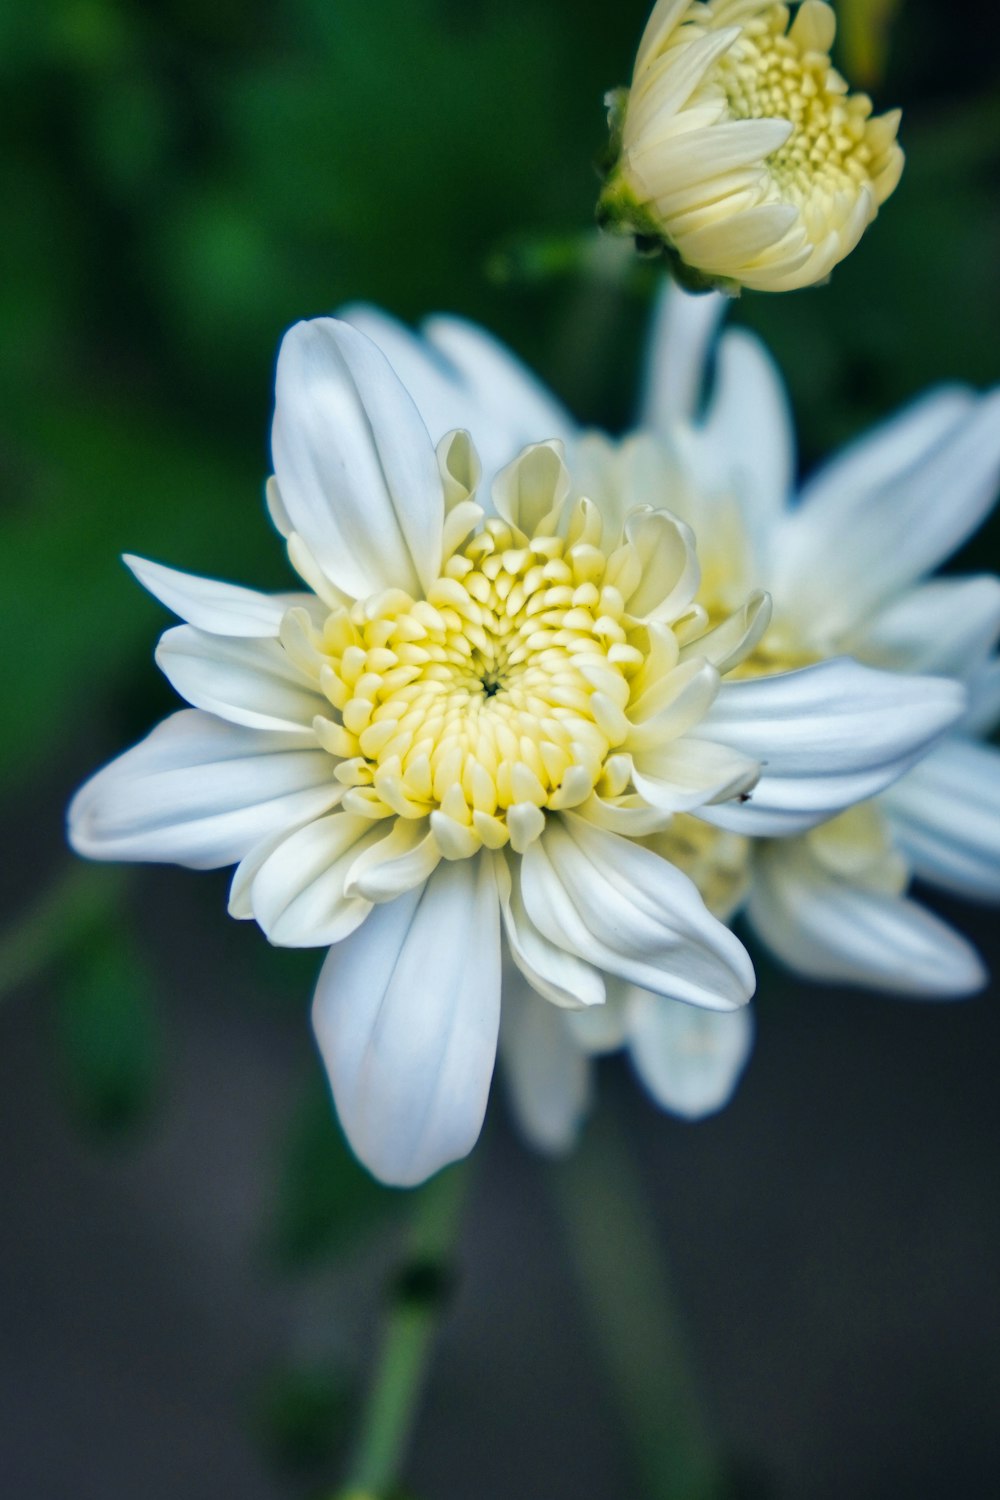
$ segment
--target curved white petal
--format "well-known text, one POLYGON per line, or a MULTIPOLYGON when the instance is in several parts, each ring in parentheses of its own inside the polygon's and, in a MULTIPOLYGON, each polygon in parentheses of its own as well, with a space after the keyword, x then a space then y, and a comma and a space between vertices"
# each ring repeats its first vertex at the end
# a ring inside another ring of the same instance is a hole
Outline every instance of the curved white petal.
POLYGON ((550 1004, 567 1008, 603 1006, 606 992, 603 978, 595 968, 547 939, 532 922, 525 909, 520 887, 519 863, 504 861, 498 869, 498 882, 504 929, 513 962, 531 987, 550 1004))
POLYGON ((310 730, 316 716, 329 712, 329 701, 318 692, 314 683, 291 662, 279 641, 210 635, 185 624, 164 632, 155 652, 156 662, 173 687, 191 704, 230 722, 260 730, 291 732, 310 730))
POLYGON ((342 1126, 355 1153, 376 1176, 393 1185, 413 1186, 470 1151, 480 1131, 494 1065, 499 1021, 501 968, 498 903, 493 863, 487 856, 441 865, 423 888, 375 909, 357 932, 330 950, 320 975, 313 1007, 313 1024, 342 1126))
POLYGON ((256 844, 276 831, 324 814, 338 801, 343 789, 333 780, 331 758, 303 736, 253 732, 191 709, 170 716, 137 745, 95 774, 74 797, 68 813, 68 839, 77 853, 92 859, 168 862, 196 868, 216 868, 239 861, 256 844))
POLYGON ((444 505, 434 445, 413 401, 378 347, 349 324, 326 318, 296 324, 283 338, 278 360, 272 446, 275 473, 286 515, 330 580, 351 597, 363 597, 396 586, 417 597, 435 581, 440 565, 444 505))
POLYGON ((775 540, 774 594, 788 611, 817 637, 832 641, 946 559, 976 529, 995 500, 1000 479, 1000 390, 976 399, 961 392, 947 391, 928 397, 893 425, 888 436, 878 432, 830 474, 805 487, 800 504, 784 521, 775 540))
POLYGON ((650 333, 641 410, 640 427, 650 427, 666 436, 676 422, 691 422, 696 418, 704 390, 710 347, 725 311, 727 298, 716 292, 699 295, 686 293, 668 276, 656 303, 650 333))
POLYGON ((552 942, 601 969, 659 993, 718 1009, 729 1009, 745 1002, 754 991, 753 969, 743 947, 731 932, 708 913, 694 885, 678 869, 643 847, 595 827, 573 813, 548 818, 543 836, 530 846, 522 858, 521 885, 525 908, 532 922, 552 942))
POLYGON ((907 591, 885 607, 873 620, 866 622, 846 644, 854 654, 874 664, 908 672, 921 672, 967 677, 994 646, 1000 633, 1000 580, 990 574, 972 577, 936 579, 907 591))
POLYGON ((180 571, 126 553, 123 560, 141 584, 170 610, 186 622, 207 633, 238 637, 277 637, 284 614, 288 608, 295 606, 308 607, 316 602, 311 594, 293 593, 270 595, 180 571))
MULTIPOLYGON (((252 913, 272 944, 285 947, 318 947, 336 943, 354 931, 372 909, 372 903, 360 895, 346 893, 347 878, 358 858, 387 837, 386 824, 338 811, 298 829, 269 849, 249 883, 248 898, 252 913)), ((246 884, 249 872, 240 872, 239 885, 246 884)))
POLYGON ((746 331, 735 329, 727 331, 719 342, 714 386, 705 419, 685 445, 685 451, 694 461, 699 482, 710 489, 736 491, 740 501, 744 524, 760 565, 767 565, 769 532, 787 507, 795 475, 796 451, 792 416, 783 382, 776 365, 760 340, 746 331))
POLYGON ((346 893, 351 896, 358 895, 373 903, 390 901, 424 883, 434 871, 442 858, 441 850, 426 819, 400 818, 395 819, 390 832, 359 855, 352 865, 346 880, 346 893))
POLYGON ((697 815, 725 829, 748 834, 778 836, 799 832, 854 803, 878 793, 905 772, 962 713, 966 695, 959 684, 946 679, 880 672, 848 659, 837 659, 795 672, 724 684, 698 732, 760 761, 764 770, 748 801, 700 809, 697 815))
POLYGON ((733 1012, 716 1012, 670 1000, 633 988, 628 992, 628 1040, 631 1059, 644 1086, 663 1109, 687 1119, 699 1119, 719 1111, 729 1102, 751 1053, 755 1025, 750 1005, 733 1012))
POLYGON ((760 772, 760 763, 726 746, 695 738, 684 738, 633 756, 633 783, 644 800, 661 811, 675 812, 687 810, 737 796, 750 790, 757 782, 760 772))
POLYGON ((933 751, 885 794, 879 803, 890 819, 893 839, 917 875, 931 883, 981 900, 1000 900, 1000 749, 952 738, 933 751))
POLYGON ((591 1063, 587 1055, 575 1041, 561 1011, 538 995, 517 972, 504 975, 500 1032, 500 1050, 506 1094, 514 1118, 523 1136, 535 1148, 551 1156, 564 1155, 575 1145, 583 1118, 591 1103, 591 1063))
POLYGON ((760 939, 788 966, 807 978, 832 982, 844 982, 920 998, 960 997, 981 989, 988 976, 975 950, 945 923, 909 899, 852 884, 831 874, 814 858, 802 840, 794 844, 771 845, 757 855, 746 913, 760 939))

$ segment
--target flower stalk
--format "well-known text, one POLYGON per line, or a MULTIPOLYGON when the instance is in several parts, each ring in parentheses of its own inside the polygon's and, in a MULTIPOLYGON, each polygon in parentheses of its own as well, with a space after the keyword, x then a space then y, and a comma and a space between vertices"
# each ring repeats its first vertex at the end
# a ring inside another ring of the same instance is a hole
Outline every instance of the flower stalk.
POLYGON ((406 1256, 390 1282, 382 1342, 346 1482, 334 1500, 380 1500, 394 1491, 407 1454, 431 1356, 442 1315, 449 1304, 453 1283, 454 1252, 468 1180, 468 1169, 460 1165, 442 1172, 417 1193, 406 1256))
POLYGON ((591 1332, 611 1386, 620 1424, 628 1439, 641 1495, 651 1500, 718 1500, 725 1492, 724 1471, 686 1354, 683 1326, 666 1272, 663 1255, 644 1207, 648 1199, 627 1142, 611 1108, 605 1106, 593 1120, 579 1149, 551 1171, 550 1182, 565 1229, 565 1240, 585 1304, 591 1332))

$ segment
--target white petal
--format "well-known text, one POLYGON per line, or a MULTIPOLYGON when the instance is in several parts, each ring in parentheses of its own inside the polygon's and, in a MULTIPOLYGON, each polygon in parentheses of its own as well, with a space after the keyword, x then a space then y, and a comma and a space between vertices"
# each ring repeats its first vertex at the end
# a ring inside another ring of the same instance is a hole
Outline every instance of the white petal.
POLYGON ((966 696, 960 685, 949 680, 876 671, 848 659, 838 659, 790 673, 724 684, 698 732, 760 761, 765 769, 748 801, 701 809, 697 816, 735 832, 772 836, 798 832, 854 803, 878 793, 905 772, 962 713, 966 696))
POLYGON ((518 862, 504 860, 498 868, 498 882, 504 929, 514 964, 537 993, 552 1005, 563 1007, 602 1007, 605 999, 605 985, 601 974, 591 966, 548 940, 535 926, 526 913, 520 888, 520 871, 518 862))
POLYGON ((661 48, 678 25, 690 0, 658 0, 648 20, 638 48, 633 78, 638 81, 642 72, 654 61, 661 48))
POLYGON ((190 626, 178 626, 163 633, 156 651, 156 662, 174 688, 192 705, 234 723, 257 729, 292 732, 309 729, 317 715, 329 711, 329 704, 306 675, 290 661, 278 640, 212 636, 190 626))
POLYGON ((338 942, 356 929, 372 909, 372 903, 358 894, 348 895, 344 885, 358 857, 387 837, 387 825, 339 811, 296 830, 269 851, 253 878, 248 897, 255 918, 272 944, 287 947, 318 947, 338 942))
POLYGON ((760 773, 759 763, 725 746, 694 738, 685 738, 633 756, 633 781, 636 789, 650 805, 664 811, 679 812, 736 796, 748 791, 755 785, 760 773))
POLYGON ((893 426, 890 437, 877 433, 870 441, 871 467, 864 465, 865 447, 859 447, 836 468, 833 479, 822 477, 804 491, 800 505, 785 521, 776 542, 774 593, 798 620, 831 641, 944 560, 977 528, 996 498, 1000 471, 1000 390, 971 402, 963 393, 944 392, 927 399, 893 426), (887 472, 889 456, 898 462, 887 472), (848 489, 844 474, 854 482, 848 489))
POLYGON ((640 427, 651 427, 665 437, 676 422, 692 422, 697 415, 704 390, 710 347, 729 300, 718 293, 696 295, 685 292, 667 277, 655 307, 647 354, 647 361, 641 410, 640 427))
POLYGON ((764 636, 772 617, 772 601, 768 594, 758 591, 750 595, 745 604, 714 628, 681 649, 680 660, 686 661, 696 656, 701 657, 712 663, 720 674, 724 674, 747 657, 764 636))
POLYGON ((831 876, 808 851, 804 840, 792 844, 770 845, 756 859, 747 914, 761 940, 790 967, 808 979, 845 982, 920 998, 949 998, 973 993, 986 983, 987 974, 973 947, 939 919, 909 899, 880 892, 831 876))
POLYGON ((482 1125, 495 1058, 500 1008, 500 947, 498 903, 492 860, 484 858, 441 865, 423 888, 375 909, 358 931, 331 950, 319 978, 313 1009, 313 1023, 343 1128, 355 1153, 374 1174, 391 1185, 413 1186, 472 1149, 482 1125))
POLYGON ((302 593, 269 595, 172 569, 148 560, 126 554, 123 560, 142 585, 169 609, 188 623, 207 633, 238 637, 277 637, 284 612, 292 606, 310 607, 316 603, 312 595, 302 593))
POLYGON ((642 1083, 662 1108, 686 1119, 699 1119, 717 1112, 728 1103, 750 1056, 753 1041, 754 1025, 751 1007, 746 1006, 734 1012, 714 1012, 632 989, 628 998, 628 1036, 631 1058, 642 1083))
POLYGON ((296 324, 284 337, 278 359, 272 446, 275 473, 287 515, 332 583, 353 597, 364 597, 393 586, 417 596, 437 577, 441 559, 443 499, 434 446, 411 398, 379 349, 353 327, 330 318, 296 324))
POLYGON ((760 564, 766 564, 770 530, 786 508, 794 480, 796 461, 794 425, 785 387, 776 365, 761 341, 751 334, 739 329, 727 331, 720 340, 713 391, 706 417, 698 433, 698 469, 702 482, 719 489, 737 488, 744 522, 760 564))
POLYGON ((976 671, 967 684, 969 692, 969 707, 962 724, 963 731, 969 735, 986 736, 992 734, 1000 722, 1000 659, 994 658, 976 671))
POLYGON ((964 677, 995 646, 1000 627, 1000 580, 988 574, 975 577, 937 579, 907 591, 856 632, 848 642, 849 650, 870 662, 908 672, 924 672, 964 677))
POLYGON ((374 904, 392 900, 424 883, 436 868, 441 858, 441 851, 426 819, 396 818, 392 831, 357 858, 351 868, 346 881, 346 894, 359 895, 374 904))
POLYGON ((572 813, 548 818, 543 836, 527 850, 522 860, 522 893, 528 916, 549 940, 604 970, 659 993, 718 1009, 728 1009, 747 1001, 755 986, 752 968, 744 949, 734 935, 708 913, 695 887, 679 870, 643 847, 596 828, 572 813))
POLYGON ((680 133, 670 141, 638 142, 629 153, 629 170, 653 200, 692 187, 698 187, 703 201, 712 201, 715 196, 715 180, 736 168, 760 164, 787 141, 792 131, 792 123, 779 119, 744 119, 680 133))
POLYGON ((511 1111, 522 1134, 534 1148, 554 1157, 565 1154, 575 1145, 581 1123, 591 1103, 591 1063, 565 1024, 564 1013, 537 994, 517 972, 504 975, 501 1016, 500 1045, 504 1081, 511 1111))
POLYGON ((332 777, 332 759, 303 736, 262 733, 235 727, 203 713, 184 710, 165 720, 147 738, 94 775, 77 793, 68 812, 69 839, 76 852, 93 859, 169 862, 196 868, 215 868, 236 862, 264 837, 326 813, 343 792, 332 777))
POLYGON ((625 522, 625 535, 635 552, 642 570, 639 584, 626 601, 629 613, 637 619, 674 620, 687 610, 698 590, 700 575, 693 533, 687 525, 665 511, 656 510, 632 514, 625 522))
MULTIPOLYGON (((575 421, 536 377, 502 344, 474 324, 454 317, 436 316, 426 321, 423 330, 432 347, 444 355, 462 379, 470 397, 483 412, 493 432, 483 432, 481 454, 487 476, 494 472, 525 446, 554 439, 569 442, 578 430, 575 421), (489 464, 487 458, 491 451, 496 455, 489 464)), ((473 438, 480 449, 478 433, 473 428, 473 438)))
POLYGON ((968 742, 955 737, 935 749, 884 795, 880 805, 890 818, 894 842, 913 867, 915 874, 934 884, 977 899, 1000 900, 1000 749, 968 742))

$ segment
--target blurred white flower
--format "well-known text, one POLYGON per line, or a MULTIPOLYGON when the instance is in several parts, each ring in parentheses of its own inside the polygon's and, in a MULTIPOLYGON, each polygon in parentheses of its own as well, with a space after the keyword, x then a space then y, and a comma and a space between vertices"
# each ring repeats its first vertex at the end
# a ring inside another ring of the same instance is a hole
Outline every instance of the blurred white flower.
POLYGON ((652 343, 644 426, 666 440, 687 478, 686 495, 675 492, 674 508, 699 530, 703 601, 715 612, 751 582, 773 594, 773 617, 768 632, 739 671, 759 675, 844 653, 884 668, 955 676, 968 683, 971 709, 951 734, 880 797, 794 839, 775 839, 785 829, 772 817, 741 816, 738 829, 760 835, 749 848, 747 915, 762 940, 797 972, 818 980, 845 981, 913 996, 959 996, 978 990, 986 978, 981 962, 966 940, 905 894, 912 876, 974 899, 1000 899, 1000 751, 979 741, 1000 719, 1000 672, 994 650, 1000 630, 1000 580, 991 575, 927 578, 970 537, 993 506, 1000 483, 1000 389, 981 395, 954 385, 933 390, 836 457, 794 494, 795 448, 791 418, 781 379, 760 341, 740 329, 723 332, 714 351, 716 375, 704 415, 699 408, 723 298, 688 296, 674 289, 662 302, 652 343))
MULTIPOLYGON (((309 594, 268 596, 130 559, 139 580, 188 623, 164 633, 157 663, 193 709, 179 712, 87 783, 70 807, 70 839, 80 854, 103 859, 167 860, 203 869, 238 862, 230 896, 233 915, 255 918, 276 945, 331 947, 316 989, 314 1024, 344 1130, 360 1158, 385 1181, 411 1185, 470 1150, 481 1127, 497 1046, 504 947, 536 1006, 599 1007, 626 985, 660 1000, 725 1011, 743 1005, 754 987, 749 959, 731 932, 707 910, 692 880, 648 843, 681 810, 701 815, 755 785, 761 808, 806 826, 886 786, 962 712, 963 693, 950 682, 889 675, 843 660, 761 682, 720 683, 756 645, 769 617, 766 596, 755 594, 730 617, 710 620, 695 598, 699 583, 691 533, 665 509, 618 489, 594 499, 580 494, 557 441, 537 441, 481 484, 474 444, 434 405, 444 387, 407 374, 428 423, 379 349, 354 326, 322 318, 287 333, 278 362, 270 509, 309 594)), ((505 391, 503 353, 472 336, 484 388, 520 419, 539 394, 505 391)), ((450 364, 444 383, 476 407, 475 379, 450 364)))
POLYGON ((789 26, 789 6, 768 0, 658 0, 640 44, 630 90, 610 95, 614 161, 598 209, 605 224, 663 243, 680 277, 692 285, 783 291, 815 284, 850 253, 900 179, 904 156, 896 141, 899 111, 872 118, 869 97, 851 93, 829 60, 836 27, 834 12, 823 0, 803 0, 789 26))

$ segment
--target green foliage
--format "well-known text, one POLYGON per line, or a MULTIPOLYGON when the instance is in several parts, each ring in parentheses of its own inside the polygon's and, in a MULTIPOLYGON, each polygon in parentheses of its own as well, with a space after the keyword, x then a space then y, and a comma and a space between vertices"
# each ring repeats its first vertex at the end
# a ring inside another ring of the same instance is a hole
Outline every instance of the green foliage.
POLYGON ((136 1123, 150 1107, 161 1066, 159 1021, 156 1011, 151 977, 142 958, 120 928, 103 927, 76 952, 56 988, 56 1038, 70 1105, 84 1123, 103 1132, 118 1132, 136 1123))
POLYGON ((254 1428, 273 1462, 283 1468, 306 1470, 330 1463, 349 1436, 349 1425, 355 1403, 355 1392, 342 1371, 334 1366, 313 1364, 306 1366, 288 1366, 273 1372, 259 1393, 255 1405, 254 1428))

